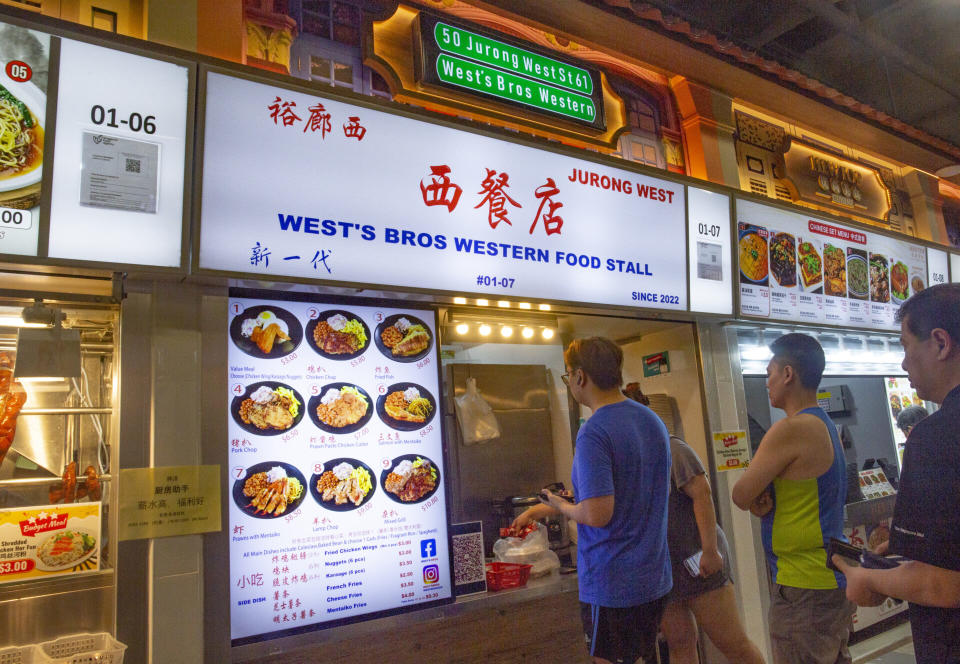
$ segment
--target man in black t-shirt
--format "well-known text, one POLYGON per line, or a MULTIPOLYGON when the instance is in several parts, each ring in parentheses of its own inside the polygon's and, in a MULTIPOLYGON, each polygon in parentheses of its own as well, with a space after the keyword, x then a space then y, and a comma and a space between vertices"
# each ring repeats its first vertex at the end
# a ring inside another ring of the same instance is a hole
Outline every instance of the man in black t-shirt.
POLYGON ((836 555, 832 560, 847 577, 847 596, 859 605, 870 606, 880 604, 887 596, 907 600, 918 664, 960 664, 960 283, 938 285, 917 293, 903 304, 897 315, 901 325, 901 340, 905 353, 902 365, 919 396, 942 406, 937 412, 915 425, 908 438, 892 525, 889 552, 909 559, 894 569, 884 570, 855 567, 836 555))

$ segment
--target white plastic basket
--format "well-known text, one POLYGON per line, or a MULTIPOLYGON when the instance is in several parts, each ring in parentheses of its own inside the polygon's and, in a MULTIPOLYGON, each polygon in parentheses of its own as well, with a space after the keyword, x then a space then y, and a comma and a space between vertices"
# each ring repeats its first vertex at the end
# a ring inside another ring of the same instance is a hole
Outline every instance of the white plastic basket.
POLYGON ((39 649, 44 657, 36 663, 51 664, 122 664, 126 645, 116 640, 109 633, 87 633, 67 636, 39 644, 39 649))
POLYGON ((0 648, 0 664, 39 664, 46 661, 41 659, 42 656, 37 647, 32 645, 15 646, 0 648))

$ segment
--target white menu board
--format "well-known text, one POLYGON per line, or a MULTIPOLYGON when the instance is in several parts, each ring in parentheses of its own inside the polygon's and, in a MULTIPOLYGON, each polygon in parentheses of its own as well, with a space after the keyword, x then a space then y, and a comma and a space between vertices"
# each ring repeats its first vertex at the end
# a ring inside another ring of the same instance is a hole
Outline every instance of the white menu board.
POLYGON ((48 255, 55 258, 142 265, 180 267, 181 259, 186 131, 188 110, 189 68, 181 65, 62 38, 61 47, 48 255))
POLYGON ((904 450, 906 442, 906 437, 901 429, 897 425, 897 417, 902 410, 912 405, 917 405, 927 408, 926 403, 920 398, 907 377, 885 377, 884 382, 887 400, 890 426, 897 452, 898 468, 902 463, 904 450))
POLYGON ((198 264, 200 269, 371 284, 677 310, 687 310, 684 186, 680 184, 479 135, 278 87, 207 72, 201 220, 198 264))
POLYGON ((852 229, 797 213, 737 199, 737 229, 741 314, 775 320, 794 321, 886 330, 899 330, 894 317, 901 304, 912 294, 928 286, 927 248, 887 236, 852 229))
POLYGON ((950 268, 951 282, 955 283, 960 282, 960 254, 950 253, 950 268))
POLYGON ((271 299, 251 291, 231 291, 228 326, 229 430, 230 495, 228 499, 230 528, 231 638, 236 645, 449 601, 452 597, 441 421, 436 322, 433 310, 382 306, 374 302, 271 299))

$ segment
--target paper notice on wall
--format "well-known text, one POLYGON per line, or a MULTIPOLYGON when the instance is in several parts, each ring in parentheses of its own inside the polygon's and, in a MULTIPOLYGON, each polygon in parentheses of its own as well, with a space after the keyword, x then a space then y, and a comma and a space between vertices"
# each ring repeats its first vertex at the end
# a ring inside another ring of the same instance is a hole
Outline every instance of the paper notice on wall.
POLYGON ((157 213, 157 198, 159 182, 159 145, 151 142, 123 138, 85 131, 83 137, 82 169, 80 199, 80 205, 152 213, 157 213))
POLYGON ((739 431, 713 432, 713 446, 717 472, 745 468, 749 465, 750 457, 750 451, 748 443, 747 431, 739 431))

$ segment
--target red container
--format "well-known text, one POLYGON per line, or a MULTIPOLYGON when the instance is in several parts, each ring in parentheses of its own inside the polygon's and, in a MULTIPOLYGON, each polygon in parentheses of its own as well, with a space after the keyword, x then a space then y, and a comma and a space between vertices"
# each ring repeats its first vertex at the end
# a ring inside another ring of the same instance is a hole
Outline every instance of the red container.
POLYGON ((503 589, 521 587, 525 586, 529 578, 532 565, 528 564, 507 563, 501 562, 486 563, 486 578, 488 590, 498 591, 503 589))

